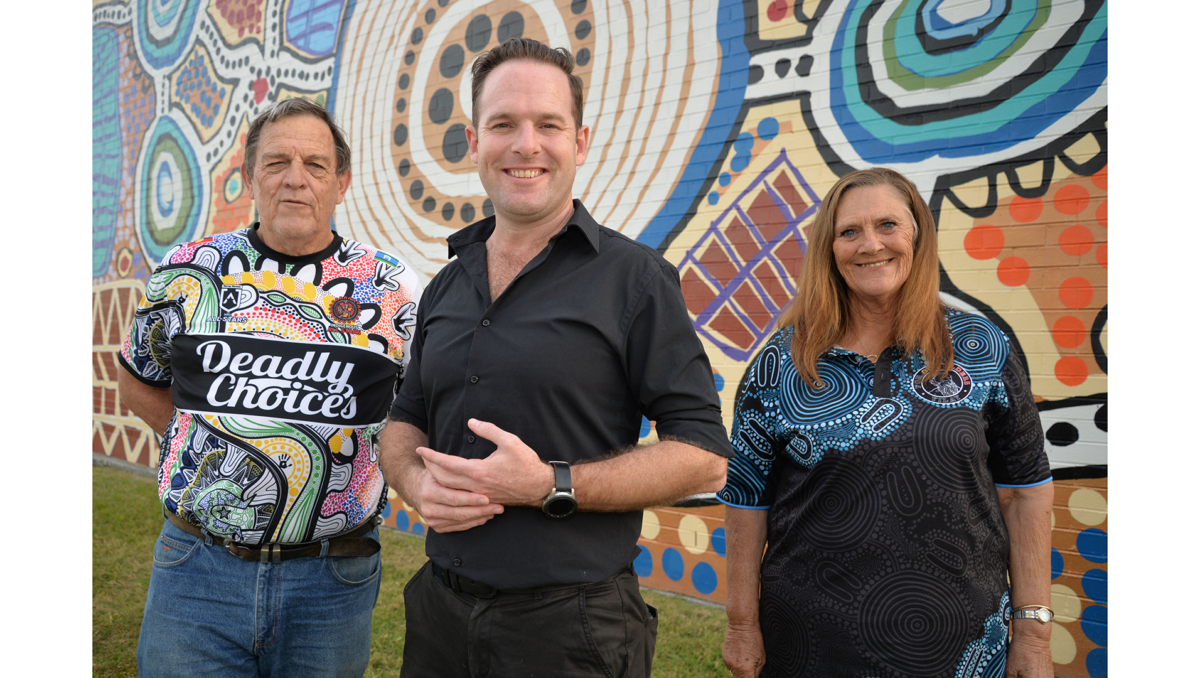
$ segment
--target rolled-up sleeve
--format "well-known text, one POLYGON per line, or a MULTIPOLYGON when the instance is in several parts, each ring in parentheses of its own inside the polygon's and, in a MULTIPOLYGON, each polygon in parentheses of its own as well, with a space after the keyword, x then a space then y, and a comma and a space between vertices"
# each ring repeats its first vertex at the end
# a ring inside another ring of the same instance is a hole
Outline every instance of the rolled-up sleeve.
POLYGON ((650 273, 639 299, 633 305, 626 321, 625 346, 628 379, 643 415, 654 422, 659 439, 669 438, 688 443, 725 457, 733 456, 722 418, 711 365, 692 324, 682 297, 677 269, 667 264, 650 273))

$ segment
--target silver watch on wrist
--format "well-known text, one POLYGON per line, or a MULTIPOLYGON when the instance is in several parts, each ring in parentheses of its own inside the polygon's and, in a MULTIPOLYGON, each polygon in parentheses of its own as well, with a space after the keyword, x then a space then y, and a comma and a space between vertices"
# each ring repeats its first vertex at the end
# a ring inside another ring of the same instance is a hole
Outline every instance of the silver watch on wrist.
POLYGON ((1054 618, 1054 612, 1047 607, 1043 606, 1034 606, 1023 606, 1012 611, 1011 616, 1012 619, 1034 619, 1043 624, 1050 623, 1054 618))

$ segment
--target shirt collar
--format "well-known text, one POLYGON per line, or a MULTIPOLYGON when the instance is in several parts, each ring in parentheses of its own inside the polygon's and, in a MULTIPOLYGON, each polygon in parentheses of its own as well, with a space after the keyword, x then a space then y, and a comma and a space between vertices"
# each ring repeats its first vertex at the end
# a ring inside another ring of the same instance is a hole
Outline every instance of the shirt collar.
MULTIPOLYGON (((473 243, 486 241, 495 230, 495 217, 491 216, 463 228, 447 237, 448 255, 452 259, 456 254, 456 250, 473 243)), ((564 233, 571 229, 577 230, 583 235, 594 250, 599 253, 599 225, 578 199, 573 199, 574 212, 562 229, 551 240, 558 238, 564 233)))

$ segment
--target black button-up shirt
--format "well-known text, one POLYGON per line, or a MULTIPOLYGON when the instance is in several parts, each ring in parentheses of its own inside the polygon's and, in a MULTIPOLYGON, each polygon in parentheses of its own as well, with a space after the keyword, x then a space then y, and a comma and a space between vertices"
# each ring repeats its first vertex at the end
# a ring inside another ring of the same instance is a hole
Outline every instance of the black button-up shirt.
MULTIPOLYGON (((431 281, 420 302, 409 367, 390 416, 426 431, 432 449, 466 458, 485 458, 496 448, 489 440, 474 437, 466 425, 469 418, 489 421, 520 438, 544 459, 574 463, 627 448, 637 442, 642 414, 655 421, 659 437, 670 436, 727 457, 733 456, 722 420, 711 367, 691 323, 682 298, 677 269, 652 249, 599 225, 577 200, 573 216, 495 301, 489 298, 486 241, 495 228, 494 217, 476 223, 447 238, 453 260, 431 281)), ((635 555, 643 512, 604 513, 580 512, 565 520, 548 519, 536 508, 511 507, 482 526, 461 532, 427 535, 427 555, 443 568, 502 589, 605 580, 629 564, 635 555)))

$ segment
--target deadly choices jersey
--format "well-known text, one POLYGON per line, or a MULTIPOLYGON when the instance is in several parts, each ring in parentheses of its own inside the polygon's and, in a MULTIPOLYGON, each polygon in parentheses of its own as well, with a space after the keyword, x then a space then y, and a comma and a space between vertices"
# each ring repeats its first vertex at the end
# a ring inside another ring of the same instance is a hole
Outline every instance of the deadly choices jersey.
POLYGON ((375 440, 404 371, 421 288, 414 272, 395 257, 365 244, 337 236, 325 250, 299 258, 272 251, 258 236, 256 224, 246 230, 216 235, 172 249, 151 277, 120 354, 120 362, 139 380, 155 387, 170 387, 175 410, 162 443, 158 472, 159 494, 164 508, 218 536, 249 545, 314 541, 344 533, 372 515, 386 502, 386 487, 379 468, 375 440))

